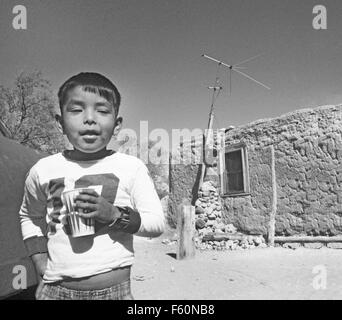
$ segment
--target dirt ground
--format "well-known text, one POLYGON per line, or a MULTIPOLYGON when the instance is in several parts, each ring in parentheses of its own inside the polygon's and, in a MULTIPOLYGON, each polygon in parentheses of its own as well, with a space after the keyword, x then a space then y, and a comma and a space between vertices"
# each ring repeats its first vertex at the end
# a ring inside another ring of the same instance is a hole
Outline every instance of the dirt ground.
POLYGON ((134 244, 136 259, 132 274, 132 289, 135 299, 158 300, 167 300, 176 299, 185 300, 192 299, 196 300, 267 299, 342 299, 342 275, 341 271, 342 259, 342 250, 325 248, 317 249, 300 248, 295 250, 282 248, 281 247, 232 251, 202 251, 196 250, 195 258, 187 260, 176 260, 176 244, 169 245, 163 244, 162 240, 171 235, 163 235, 162 237, 151 239, 135 237, 134 244), (320 290, 313 284, 320 284, 320 290))

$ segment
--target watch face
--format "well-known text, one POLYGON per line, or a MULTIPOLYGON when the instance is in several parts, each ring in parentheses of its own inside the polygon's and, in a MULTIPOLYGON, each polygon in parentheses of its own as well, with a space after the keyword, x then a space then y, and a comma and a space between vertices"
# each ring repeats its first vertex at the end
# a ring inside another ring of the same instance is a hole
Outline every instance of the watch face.
POLYGON ((129 214, 129 208, 127 207, 118 207, 119 211, 124 214, 129 214))

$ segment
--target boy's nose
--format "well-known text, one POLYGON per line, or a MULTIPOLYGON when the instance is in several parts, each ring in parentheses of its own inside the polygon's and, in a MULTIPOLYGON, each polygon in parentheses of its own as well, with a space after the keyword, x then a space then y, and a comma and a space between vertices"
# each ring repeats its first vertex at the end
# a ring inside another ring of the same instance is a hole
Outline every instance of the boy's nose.
POLYGON ((89 123, 87 124, 96 123, 95 114, 92 110, 86 110, 84 114, 84 123, 89 123))

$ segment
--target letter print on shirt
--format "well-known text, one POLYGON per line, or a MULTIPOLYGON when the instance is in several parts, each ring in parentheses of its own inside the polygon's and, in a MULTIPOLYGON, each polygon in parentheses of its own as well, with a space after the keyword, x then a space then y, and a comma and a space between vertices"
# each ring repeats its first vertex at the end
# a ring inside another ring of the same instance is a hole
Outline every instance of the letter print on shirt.
MULTIPOLYGON (((109 203, 113 204, 115 200, 119 183, 119 178, 112 173, 105 173, 103 174, 85 175, 81 177, 77 180, 75 182, 74 188, 86 188, 92 186, 102 186, 102 190, 100 196, 106 199, 109 203)), ((49 226, 49 231, 52 233, 56 233, 56 224, 62 223, 60 217, 63 204, 61 196, 65 188, 65 178, 59 178, 55 179, 52 179, 49 184, 49 191, 51 195, 50 201, 53 209, 50 215, 51 219, 49 226)), ((95 233, 105 225, 95 221, 95 233)), ((64 227, 66 233, 70 235, 70 230, 66 224, 64 227)))

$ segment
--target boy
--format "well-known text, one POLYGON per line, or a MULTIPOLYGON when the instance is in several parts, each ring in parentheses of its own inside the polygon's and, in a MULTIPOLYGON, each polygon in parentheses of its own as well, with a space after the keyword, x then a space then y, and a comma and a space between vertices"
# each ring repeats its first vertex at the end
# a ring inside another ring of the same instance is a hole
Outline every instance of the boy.
POLYGON ((56 117, 62 130, 74 148, 42 159, 33 166, 27 176, 23 201, 19 214, 24 241, 35 266, 40 281, 36 293, 36 299, 51 300, 93 299, 98 300, 133 299, 130 289, 130 271, 134 256, 133 247, 133 234, 143 236, 158 237, 164 230, 164 219, 162 207, 147 169, 143 162, 135 157, 113 151, 106 148, 113 134, 117 134, 121 126, 122 118, 117 118, 121 99, 119 92, 113 83, 102 75, 95 73, 81 73, 67 80, 60 88, 58 94, 61 115, 56 117), (81 237, 73 237, 69 234, 66 216, 66 208, 61 198, 62 191, 85 187, 98 186, 102 191, 98 193, 90 188, 84 190, 75 198, 76 208, 80 216, 95 219, 95 234, 81 237), (45 231, 44 222, 48 223, 45 231))

